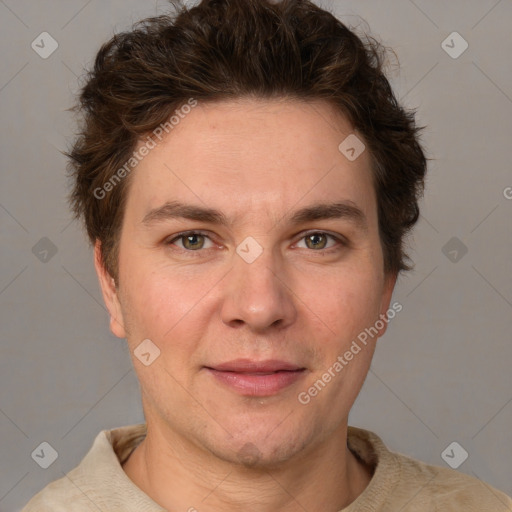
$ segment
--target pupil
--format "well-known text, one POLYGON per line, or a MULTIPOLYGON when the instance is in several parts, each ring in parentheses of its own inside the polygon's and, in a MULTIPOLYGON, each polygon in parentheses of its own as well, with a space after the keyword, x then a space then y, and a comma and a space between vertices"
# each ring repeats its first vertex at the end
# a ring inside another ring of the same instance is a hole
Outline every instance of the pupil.
POLYGON ((201 245, 198 241, 198 239, 200 235, 189 235, 185 238, 187 238, 187 245, 190 246, 196 246, 201 245))
POLYGON ((314 235, 310 235, 309 239, 313 246, 316 247, 323 246, 322 241, 323 235, 319 234, 312 234, 314 235))

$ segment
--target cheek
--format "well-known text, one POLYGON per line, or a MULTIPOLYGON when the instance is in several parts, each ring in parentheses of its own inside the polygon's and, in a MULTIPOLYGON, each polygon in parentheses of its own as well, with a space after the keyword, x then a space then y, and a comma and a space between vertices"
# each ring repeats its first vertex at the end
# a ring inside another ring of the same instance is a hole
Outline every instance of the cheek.
POLYGON ((134 259, 125 268, 125 288, 123 296, 123 305, 125 324, 128 322, 130 335, 128 340, 132 347, 148 337, 160 348, 164 355, 170 352, 177 361, 181 352, 191 352, 204 331, 205 326, 202 318, 211 317, 208 293, 216 282, 200 278, 194 279, 179 270, 166 268, 155 268, 151 269, 134 259))
MULTIPOLYGON (((304 301, 321 323, 328 337, 338 345, 349 342, 368 326, 374 323, 378 317, 380 309, 380 297, 381 283, 378 275, 368 268, 364 270, 354 268, 349 272, 345 270, 336 274, 331 273, 322 279, 318 279, 316 283, 322 283, 317 292, 317 298, 304 301)), ((302 294, 306 297, 312 297, 311 290, 302 294)))
MULTIPOLYGON (((147 259, 138 254, 134 248, 126 246, 121 253, 126 256, 120 259, 120 280, 123 286, 122 301, 124 321, 130 326, 131 337, 136 338, 142 337, 151 339, 156 338, 165 318, 169 324, 172 320, 168 315, 176 311, 177 302, 167 282, 154 271, 150 270, 147 259)), ((136 342, 134 338, 129 341, 136 342)))
POLYGON ((179 284, 153 272, 144 276, 132 275, 127 289, 126 298, 131 323, 143 336, 161 339, 184 317, 190 308, 189 304, 193 298, 193 294, 188 288, 181 288, 179 284))
POLYGON ((131 275, 130 288, 125 297, 126 312, 130 328, 127 340, 132 353, 133 363, 141 383, 151 399, 156 399, 175 387, 177 381, 186 387, 190 386, 188 373, 204 329, 200 322, 196 322, 194 305, 198 300, 196 294, 185 287, 181 289, 174 280, 151 272, 141 280, 139 276, 131 275), (146 368, 135 359, 137 346, 145 339, 151 340, 159 350, 158 358, 146 368))

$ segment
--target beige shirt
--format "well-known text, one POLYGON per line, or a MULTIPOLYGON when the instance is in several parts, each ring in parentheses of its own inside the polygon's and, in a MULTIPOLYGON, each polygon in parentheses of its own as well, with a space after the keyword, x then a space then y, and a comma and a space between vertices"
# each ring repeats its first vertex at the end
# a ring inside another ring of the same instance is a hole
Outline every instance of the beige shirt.
MULTIPOLYGON (((374 468, 373 477, 364 491, 352 504, 338 512, 434 512, 512 512, 512 499, 501 492, 475 478, 448 468, 429 465, 422 462, 388 450, 377 435, 369 431, 348 426, 348 446, 355 455, 374 468)), ((79 465, 62 478, 51 483, 31 499, 22 512, 166 512, 131 481, 122 469, 122 465, 134 449, 145 437, 146 429, 144 423, 100 432, 97 436, 92 447, 79 465)))

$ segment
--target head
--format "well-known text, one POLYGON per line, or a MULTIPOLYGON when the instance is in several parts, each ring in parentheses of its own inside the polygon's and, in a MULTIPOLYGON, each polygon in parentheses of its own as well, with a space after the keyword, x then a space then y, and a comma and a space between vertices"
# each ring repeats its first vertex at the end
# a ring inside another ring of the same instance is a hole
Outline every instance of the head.
POLYGON ((81 94, 82 130, 69 154, 74 185, 71 200, 76 215, 82 218, 95 249, 95 264, 115 335, 127 338, 141 385, 146 419, 227 460, 239 460, 244 451, 255 451, 262 464, 276 463, 317 447, 344 424, 367 373, 377 338, 384 333, 396 275, 411 268, 404 250, 405 237, 418 218, 426 164, 413 114, 399 106, 384 74, 385 49, 372 38, 361 39, 329 13, 305 0, 203 0, 198 6, 141 22, 132 31, 117 35, 101 48, 81 94), (293 381, 274 392, 244 390, 222 380, 214 370, 234 358, 255 361, 282 360, 300 369, 293 381), (151 364, 146 366, 135 356, 142 341, 150 339, 151 364), (378 324, 377 332, 355 350, 353 343, 364 330, 378 324), (301 401, 298 397, 321 379, 324 384, 301 401), (351 350, 353 355, 339 371, 339 357, 351 350))

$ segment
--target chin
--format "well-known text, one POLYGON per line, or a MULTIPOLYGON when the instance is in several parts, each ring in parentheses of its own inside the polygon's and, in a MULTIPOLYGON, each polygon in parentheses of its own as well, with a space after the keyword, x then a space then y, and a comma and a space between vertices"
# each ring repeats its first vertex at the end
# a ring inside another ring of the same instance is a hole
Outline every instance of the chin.
POLYGON ((245 428, 232 437, 226 436, 222 441, 209 439, 207 443, 209 451, 217 457, 227 462, 248 468, 266 470, 279 467, 302 452, 309 443, 308 440, 312 437, 307 435, 303 428, 299 428, 294 432, 289 429, 279 431, 278 422, 265 429, 259 428, 255 431, 249 428, 245 428))
POLYGON ((303 448, 289 445, 284 446, 282 445, 274 447, 248 441, 239 448, 223 450, 217 446, 212 452, 216 457, 228 462, 248 469, 266 471, 280 467, 294 457, 303 448))

